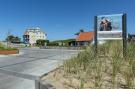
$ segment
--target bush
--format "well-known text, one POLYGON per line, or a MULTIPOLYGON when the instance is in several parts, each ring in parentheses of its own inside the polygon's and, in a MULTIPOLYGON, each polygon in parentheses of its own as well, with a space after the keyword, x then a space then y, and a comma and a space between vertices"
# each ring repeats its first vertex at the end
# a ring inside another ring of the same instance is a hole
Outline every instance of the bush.
POLYGON ((0 50, 19 50, 17 48, 13 48, 4 46, 5 45, 0 44, 0 50))
POLYGON ((49 43, 49 40, 44 40, 40 39, 36 41, 36 45, 39 46, 46 46, 44 45, 49 43))
POLYGON ((59 44, 55 42, 51 42, 46 45, 48 46, 59 46, 59 44))

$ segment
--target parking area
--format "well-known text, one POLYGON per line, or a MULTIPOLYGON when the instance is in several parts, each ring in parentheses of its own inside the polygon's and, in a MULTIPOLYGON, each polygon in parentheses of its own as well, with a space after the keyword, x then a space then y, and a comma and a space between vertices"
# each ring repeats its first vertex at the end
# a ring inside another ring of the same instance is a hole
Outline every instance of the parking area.
MULTIPOLYGON (((75 50, 71 50, 57 49, 47 49, 29 48, 22 48, 24 49, 20 49, 21 55, 10 56, 6 57, 0 57, 0 68, 8 71, 12 71, 16 73, 31 75, 36 76, 40 76, 49 72, 53 70, 59 65, 64 61, 62 60, 68 59, 72 56, 78 53, 80 51, 75 50)), ((31 80, 8 75, 1 73, 0 74, 0 89, 35 89, 35 82, 31 80)))

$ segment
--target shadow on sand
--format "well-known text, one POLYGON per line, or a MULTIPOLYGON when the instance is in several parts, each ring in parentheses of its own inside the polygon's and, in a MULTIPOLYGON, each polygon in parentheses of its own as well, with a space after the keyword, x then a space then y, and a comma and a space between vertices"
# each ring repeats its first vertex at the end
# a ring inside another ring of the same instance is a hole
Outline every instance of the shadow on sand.
POLYGON ((41 84, 40 89, 56 89, 56 87, 55 87, 51 84, 49 83, 45 83, 47 84, 41 84))

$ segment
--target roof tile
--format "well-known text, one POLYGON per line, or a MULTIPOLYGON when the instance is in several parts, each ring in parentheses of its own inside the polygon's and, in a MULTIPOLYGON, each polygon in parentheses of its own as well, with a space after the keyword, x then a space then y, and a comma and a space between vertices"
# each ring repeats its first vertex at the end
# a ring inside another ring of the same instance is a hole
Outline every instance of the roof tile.
POLYGON ((77 36, 76 41, 91 41, 93 39, 94 33, 95 32, 82 32, 77 36))

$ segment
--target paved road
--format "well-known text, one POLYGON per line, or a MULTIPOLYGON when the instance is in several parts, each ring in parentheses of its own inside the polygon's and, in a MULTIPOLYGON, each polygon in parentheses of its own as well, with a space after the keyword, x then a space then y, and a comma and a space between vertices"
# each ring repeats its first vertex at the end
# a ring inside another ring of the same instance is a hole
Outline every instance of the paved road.
MULTIPOLYGON (((78 51, 69 50, 55 49, 47 49, 29 48, 24 48, 26 49, 21 49, 21 51, 22 55, 15 56, 1 57, 0 58, 0 68, 7 70, 13 71, 19 73, 32 75, 36 76, 40 76, 54 69, 64 60, 69 58, 73 55, 75 55, 78 51)), ((35 87, 35 83, 34 81, 21 78, 16 77, 3 74, 0 74, 0 89, 34 89, 35 87)))

